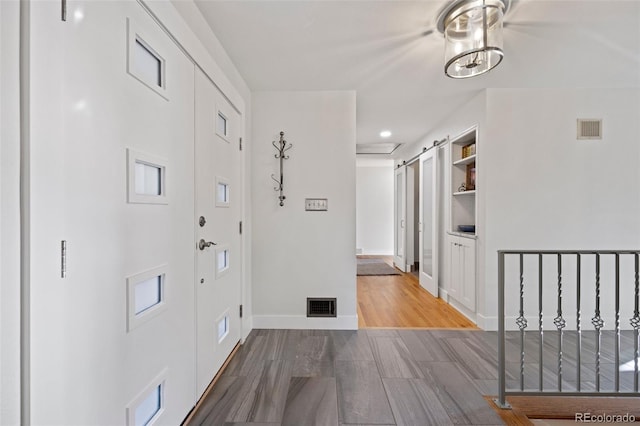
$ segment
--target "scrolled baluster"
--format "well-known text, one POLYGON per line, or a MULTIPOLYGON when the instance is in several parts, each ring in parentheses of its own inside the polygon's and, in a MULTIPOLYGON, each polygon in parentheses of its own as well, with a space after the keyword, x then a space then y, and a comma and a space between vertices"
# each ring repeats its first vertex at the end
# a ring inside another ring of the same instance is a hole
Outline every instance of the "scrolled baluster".
POLYGON ((519 258, 520 286, 519 301, 520 306, 519 313, 519 317, 515 320, 520 330, 520 386, 521 390, 524 390, 524 371, 525 353, 524 342, 525 330, 527 326, 527 320, 524 315, 524 279, 523 258, 523 254, 521 252, 519 258))
POLYGON ((558 279, 557 316, 554 320, 554 323, 558 331, 558 363, 557 367, 558 387, 558 391, 562 391, 563 346, 563 330, 566 326, 566 321, 563 317, 562 306, 562 257, 560 253, 557 256, 558 279))
POLYGON ((634 330, 634 392, 638 392, 639 388, 639 368, 638 361, 640 357, 640 341, 639 337, 640 323, 640 263, 639 259, 640 257, 639 253, 634 253, 635 269, 634 316, 630 319, 630 323, 634 330))
POLYGON ((596 254, 595 275, 595 314, 591 321, 596 331, 596 342, 595 340, 596 348, 596 378, 595 376, 596 391, 600 392, 600 369, 601 353, 600 349, 601 341, 601 330, 604 326, 605 323, 601 316, 600 307, 600 254, 596 254))

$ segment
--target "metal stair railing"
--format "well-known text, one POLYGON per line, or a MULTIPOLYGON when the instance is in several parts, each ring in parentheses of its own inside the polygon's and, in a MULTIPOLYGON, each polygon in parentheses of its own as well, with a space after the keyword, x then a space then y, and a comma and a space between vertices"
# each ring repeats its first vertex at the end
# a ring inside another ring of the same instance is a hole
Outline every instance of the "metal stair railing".
POLYGON ((640 327, 640 250, 565 251, 501 250, 498 254, 498 397, 495 403, 502 408, 509 408, 507 396, 606 396, 639 397, 640 327), (594 311, 590 326, 584 327, 581 307, 586 306, 594 311), (505 290, 510 291, 511 310, 508 324, 505 310, 505 290), (621 383, 621 360, 623 355, 633 359, 624 364, 627 370, 624 383, 621 383), (621 323, 621 310, 632 314, 628 324, 621 323), (530 322, 537 322, 537 330, 526 331, 530 322), (508 369, 506 360, 508 342, 511 359, 508 369), (605 334, 607 342, 613 340, 612 347, 602 345, 605 334), (609 329, 604 328, 609 317, 614 325, 609 329), (576 348, 565 347, 567 337, 576 348), (537 298, 537 303, 527 298, 530 294, 537 298), (621 336, 624 332, 625 346, 621 347, 621 336), (554 325, 545 331, 545 317, 547 325, 554 325), (545 269, 550 263, 553 270, 545 269), (612 358, 614 371, 610 371, 612 358), (628 380, 632 370, 633 380, 628 380), (565 375, 572 375, 569 381, 565 375), (608 371, 603 373, 603 365, 608 371), (552 315, 544 314, 551 310, 552 315))

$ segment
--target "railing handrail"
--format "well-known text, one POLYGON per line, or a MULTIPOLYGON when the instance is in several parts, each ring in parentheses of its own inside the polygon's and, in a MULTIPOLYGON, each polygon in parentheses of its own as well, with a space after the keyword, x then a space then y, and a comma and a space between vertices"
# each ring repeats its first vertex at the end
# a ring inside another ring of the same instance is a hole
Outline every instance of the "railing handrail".
POLYGON ((533 250, 529 249, 523 250, 497 250, 498 254, 502 253, 505 254, 594 254, 640 254, 640 249, 634 250, 627 249, 621 250, 533 250))
POLYGON ((521 249, 519 250, 498 250, 498 366, 499 372, 497 405, 503 408, 509 408, 506 395, 520 395, 613 396, 639 396, 640 330, 640 250, 541 250, 521 249), (614 392, 605 392, 600 390, 601 335, 604 324, 600 309, 601 283, 600 256, 615 255, 615 365, 614 392), (520 388, 518 392, 506 391, 506 367, 505 292, 505 255, 519 255, 519 315, 515 322, 520 332, 520 388), (537 293, 539 300, 538 310, 539 374, 539 391, 525 390, 524 381, 525 353, 525 330, 528 325, 524 310, 524 272, 523 259, 525 255, 537 255, 539 275, 537 293), (543 350, 544 346, 543 313, 543 259, 544 255, 557 255, 557 308, 553 322, 558 333, 557 368, 557 391, 544 391, 543 378, 543 350), (584 392, 581 387, 582 322, 581 303, 581 260, 583 255, 595 255, 595 314, 591 321, 596 332, 595 339, 595 386, 596 392, 584 392), (629 321, 634 331, 634 380, 633 391, 625 392, 620 391, 620 340, 621 332, 620 311, 621 289, 620 256, 634 255, 633 295, 634 307, 633 316, 629 321), (562 263, 563 255, 574 255, 576 260, 576 334, 577 338, 576 357, 577 387, 576 391, 563 391, 563 334, 567 323, 563 311, 563 278, 562 263))

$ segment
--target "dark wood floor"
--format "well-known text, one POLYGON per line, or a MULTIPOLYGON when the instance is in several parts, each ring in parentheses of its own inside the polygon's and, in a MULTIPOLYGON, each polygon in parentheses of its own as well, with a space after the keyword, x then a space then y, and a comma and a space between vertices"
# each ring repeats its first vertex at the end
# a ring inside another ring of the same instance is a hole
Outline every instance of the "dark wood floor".
POLYGON ((497 374, 495 363, 495 346, 482 331, 414 330, 369 330, 347 331, 305 330, 254 330, 195 414, 189 425, 350 425, 354 424, 415 425, 435 425, 458 424, 488 425, 504 424, 481 395, 488 393, 496 394, 497 374))

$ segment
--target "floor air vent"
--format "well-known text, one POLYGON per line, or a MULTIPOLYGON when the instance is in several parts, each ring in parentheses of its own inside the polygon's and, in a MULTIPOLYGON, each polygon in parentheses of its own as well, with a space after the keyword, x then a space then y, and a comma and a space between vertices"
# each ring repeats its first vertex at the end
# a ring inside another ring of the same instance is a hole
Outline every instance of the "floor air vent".
POLYGON ((336 304, 336 298, 307 298, 307 317, 336 317, 336 311, 337 313, 336 304))

